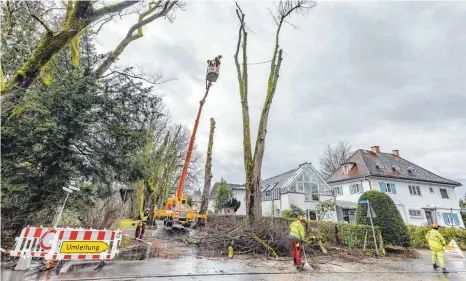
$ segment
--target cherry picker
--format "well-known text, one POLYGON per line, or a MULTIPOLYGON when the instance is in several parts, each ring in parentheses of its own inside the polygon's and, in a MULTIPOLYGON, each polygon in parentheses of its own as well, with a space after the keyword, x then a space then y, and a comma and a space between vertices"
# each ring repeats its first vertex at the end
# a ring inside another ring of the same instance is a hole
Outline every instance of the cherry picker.
POLYGON ((194 222, 198 225, 204 225, 207 220, 207 214, 199 214, 197 210, 188 205, 188 200, 187 196, 183 194, 183 189, 188 170, 196 135, 199 122, 202 110, 210 89, 213 83, 216 82, 219 76, 220 65, 222 56, 218 55, 214 60, 207 60, 206 85, 206 91, 201 101, 195 122, 187 152, 180 180, 174 197, 167 199, 166 208, 161 210, 155 210, 153 218, 162 218, 164 222, 164 226, 175 228, 190 227, 194 222))

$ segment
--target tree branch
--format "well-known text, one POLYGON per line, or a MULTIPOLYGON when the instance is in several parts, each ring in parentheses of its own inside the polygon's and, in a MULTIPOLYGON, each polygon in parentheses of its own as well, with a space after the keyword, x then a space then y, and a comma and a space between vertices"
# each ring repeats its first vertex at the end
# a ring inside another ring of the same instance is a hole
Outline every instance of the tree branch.
POLYGON ((131 42, 140 38, 143 36, 142 31, 142 27, 147 24, 159 18, 167 15, 169 11, 173 8, 178 1, 166 1, 163 6, 161 10, 153 15, 145 19, 144 18, 154 12, 161 7, 162 1, 157 1, 154 6, 149 8, 150 9, 140 15, 138 22, 132 26, 130 28, 126 36, 115 49, 101 64, 94 73, 97 77, 101 77, 110 67, 114 63, 124 50, 131 42), (133 33, 137 30, 139 31, 135 34, 133 33))
POLYGON ((35 14, 31 14, 31 16, 41 24, 45 29, 48 33, 52 33, 53 34, 54 32, 55 31, 40 18, 36 15, 35 14))
POLYGON ((141 1, 137 0, 131 0, 129 1, 122 1, 122 2, 107 6, 104 7, 93 11, 92 16, 87 19, 91 22, 105 15, 119 12, 141 1))

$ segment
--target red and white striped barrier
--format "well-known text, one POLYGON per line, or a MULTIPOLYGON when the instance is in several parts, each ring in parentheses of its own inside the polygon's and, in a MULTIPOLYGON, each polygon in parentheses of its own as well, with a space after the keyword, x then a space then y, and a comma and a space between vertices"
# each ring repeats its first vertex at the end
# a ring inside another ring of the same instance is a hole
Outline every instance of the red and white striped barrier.
POLYGON ((10 255, 19 257, 23 256, 38 257, 44 257, 45 259, 62 260, 108 260, 114 258, 119 252, 117 248, 121 244, 122 234, 120 231, 88 229, 56 228, 26 227, 16 239, 16 245, 14 250, 10 251, 10 255))

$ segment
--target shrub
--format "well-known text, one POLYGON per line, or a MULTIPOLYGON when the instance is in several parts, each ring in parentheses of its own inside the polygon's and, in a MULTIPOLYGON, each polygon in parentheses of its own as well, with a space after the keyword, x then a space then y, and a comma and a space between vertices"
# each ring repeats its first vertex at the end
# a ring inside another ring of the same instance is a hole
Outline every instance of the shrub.
MULTIPOLYGON (((381 229, 383 239, 385 244, 391 245, 408 246, 410 245, 410 241, 407 228, 396 206, 391 198, 387 195, 378 191, 366 191, 360 198, 360 200, 369 200, 370 204, 375 212, 376 216, 373 220, 374 225, 379 226, 381 229)), ((367 216, 367 204, 359 204, 357 209, 356 216, 357 223, 360 224, 370 225, 370 220, 367 216)))
MULTIPOLYGON (((418 248, 428 248, 428 244, 425 237, 428 231, 432 229, 430 226, 422 226, 408 225, 408 233, 410 237, 411 241, 411 246, 418 248)), ((440 233, 444 236, 447 244, 454 238, 455 241, 461 249, 466 250, 466 230, 462 229, 441 227, 439 229, 440 233)))
POLYGON ((461 213, 462 218, 465 228, 466 226, 466 213, 461 213))
POLYGON ((292 203, 289 210, 284 210, 282 213, 282 217, 285 218, 297 218, 300 216, 305 216, 305 211, 298 207, 293 204, 292 203))

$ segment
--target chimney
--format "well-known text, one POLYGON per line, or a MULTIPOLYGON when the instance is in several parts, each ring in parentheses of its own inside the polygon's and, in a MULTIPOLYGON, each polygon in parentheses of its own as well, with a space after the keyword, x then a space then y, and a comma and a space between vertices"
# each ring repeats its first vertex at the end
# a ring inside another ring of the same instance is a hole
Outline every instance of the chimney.
POLYGON ((400 155, 399 154, 399 150, 394 150, 392 151, 393 155, 395 155, 399 157, 400 155))
POLYGON ((380 151, 379 146, 373 146, 371 147, 372 151, 372 152, 376 153, 380 153, 380 151))

